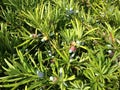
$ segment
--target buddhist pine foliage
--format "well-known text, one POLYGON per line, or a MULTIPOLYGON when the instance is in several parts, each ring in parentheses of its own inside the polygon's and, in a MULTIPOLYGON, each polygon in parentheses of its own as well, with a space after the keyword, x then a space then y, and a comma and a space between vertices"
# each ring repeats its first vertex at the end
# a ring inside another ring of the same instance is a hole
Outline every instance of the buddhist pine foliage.
POLYGON ((0 90, 54 90, 120 90, 120 0, 35 0, 1 0, 0 5, 0 90))

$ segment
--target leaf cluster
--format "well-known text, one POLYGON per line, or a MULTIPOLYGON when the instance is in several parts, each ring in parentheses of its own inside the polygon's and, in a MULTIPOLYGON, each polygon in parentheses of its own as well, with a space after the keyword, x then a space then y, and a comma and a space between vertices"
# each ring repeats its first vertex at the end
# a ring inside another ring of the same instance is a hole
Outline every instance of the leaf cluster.
POLYGON ((18 89, 19 90, 39 90, 75 90, 119 90, 120 88, 119 84, 120 84, 120 34, 120 4, 119 0, 35 0, 2 0, 0 3, 0 88, 4 90, 9 89, 14 90, 18 89))

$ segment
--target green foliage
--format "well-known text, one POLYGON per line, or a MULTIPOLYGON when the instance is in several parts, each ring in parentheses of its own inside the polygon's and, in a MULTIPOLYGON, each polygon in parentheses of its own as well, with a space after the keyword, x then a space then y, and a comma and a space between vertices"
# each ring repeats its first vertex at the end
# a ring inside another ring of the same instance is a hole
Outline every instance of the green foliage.
POLYGON ((120 5, 119 0, 72 0, 18 0, 2 0, 0 3, 0 89, 7 90, 5 89, 18 90, 39 90, 76 90, 119 90, 120 88, 119 84, 120 84, 120 34, 120 5))

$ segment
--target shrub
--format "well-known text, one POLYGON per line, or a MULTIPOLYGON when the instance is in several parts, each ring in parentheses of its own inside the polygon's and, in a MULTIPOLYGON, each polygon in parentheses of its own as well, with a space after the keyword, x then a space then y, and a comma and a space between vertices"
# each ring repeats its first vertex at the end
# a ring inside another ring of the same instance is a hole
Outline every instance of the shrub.
POLYGON ((21 89, 30 90, 34 89, 47 90, 105 90, 119 90, 120 88, 119 84, 120 84, 120 51, 120 19, 119 17, 120 13, 119 0, 105 0, 107 1, 99 0, 75 0, 35 0, 2 0, 1 4, 0 15, 1 23, 0 30, 0 89, 16 89, 20 90, 21 89))

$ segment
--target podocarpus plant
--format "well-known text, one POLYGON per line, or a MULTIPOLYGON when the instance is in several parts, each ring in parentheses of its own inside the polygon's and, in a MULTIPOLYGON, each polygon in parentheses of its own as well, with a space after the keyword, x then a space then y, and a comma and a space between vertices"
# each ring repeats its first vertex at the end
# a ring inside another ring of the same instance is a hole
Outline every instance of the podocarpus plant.
POLYGON ((87 66, 86 70, 84 70, 83 74, 84 72, 84 74, 90 81, 91 90, 106 90, 107 88, 115 90, 116 89, 118 89, 119 85, 117 83, 119 83, 117 74, 117 70, 120 68, 118 64, 119 63, 114 64, 115 60, 114 62, 115 58, 114 57, 116 56, 116 52, 113 58, 112 56, 112 59, 111 59, 105 55, 104 50, 103 48, 99 48, 98 51, 93 54, 92 53, 94 52, 89 51, 90 56, 89 59, 89 63, 87 63, 87 65, 85 66, 87 66), (113 85, 111 86, 112 83, 115 83, 116 81, 116 83, 113 87, 113 85))
POLYGON ((0 72, 0 88, 5 89, 9 89, 16 90, 14 89, 36 90, 40 89, 47 90, 64 90, 107 90, 105 89, 114 90, 119 90, 120 86, 119 87, 120 79, 119 81, 120 73, 120 66, 119 62, 120 50, 120 36, 119 25, 120 21, 119 16, 120 11, 119 9, 119 5, 115 4, 120 0, 105 0, 107 1, 99 0, 80 0, 82 1, 76 0, 36 0, 38 1, 30 0, 2 0, 2 3, 0 13, 1 20, 0 22, 1 26, 0 33, 0 68, 2 68, 0 72))

